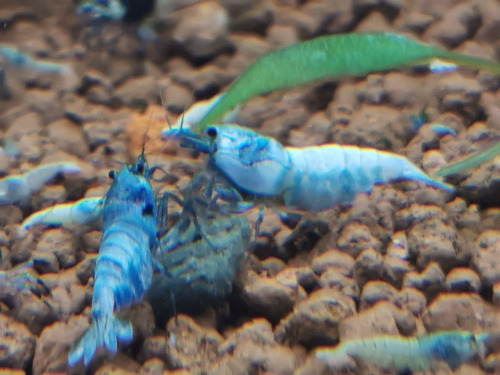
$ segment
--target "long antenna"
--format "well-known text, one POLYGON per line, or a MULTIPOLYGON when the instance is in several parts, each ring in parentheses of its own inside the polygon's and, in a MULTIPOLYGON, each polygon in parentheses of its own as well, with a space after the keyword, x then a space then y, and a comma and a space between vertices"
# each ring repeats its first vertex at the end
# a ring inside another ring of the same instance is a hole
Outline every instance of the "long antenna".
POLYGON ((169 118, 167 109, 163 95, 163 92, 161 88, 159 89, 160 93, 160 96, 162 108, 163 108, 165 112, 165 117, 170 131, 171 129, 172 131, 172 125, 169 118))
POLYGON ((154 108, 152 108, 149 120, 147 127, 143 136, 143 142, 142 146, 141 155, 144 156, 145 154, 145 148, 146 140, 152 121, 153 114, 154 112, 154 108))
POLYGON ((149 167, 148 169, 147 164, 145 156, 145 148, 147 136, 149 131, 152 120, 154 109, 151 112, 148 124, 144 134, 143 137, 142 145, 141 150, 141 154, 137 157, 135 165, 137 167, 137 171, 141 174, 143 174, 145 170, 148 175, 150 172, 149 167))
POLYGON ((180 126, 180 130, 184 129, 183 128, 184 120, 185 119, 186 107, 185 107, 182 113, 181 121, 180 126))

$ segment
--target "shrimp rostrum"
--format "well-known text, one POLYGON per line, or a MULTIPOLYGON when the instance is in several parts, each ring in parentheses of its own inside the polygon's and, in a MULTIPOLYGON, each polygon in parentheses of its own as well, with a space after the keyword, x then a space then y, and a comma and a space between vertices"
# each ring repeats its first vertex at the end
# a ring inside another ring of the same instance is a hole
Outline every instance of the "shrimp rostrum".
POLYGON ((104 200, 103 217, 103 237, 96 264, 94 280, 95 280, 92 304, 92 323, 90 327, 69 353, 69 365, 73 366, 83 358, 86 365, 90 362, 98 348, 105 346, 109 352, 116 353, 118 342, 127 343, 133 339, 133 329, 130 322, 120 320, 113 313, 128 307, 135 302, 140 302, 151 284, 153 275, 153 266, 152 251, 157 247, 157 210, 154 191, 149 180, 155 168, 149 168, 142 154, 133 166, 124 167, 120 172, 110 172, 113 183, 104 200))
POLYGON ((455 190, 451 186, 431 178, 405 158, 399 155, 370 148, 363 148, 333 144, 301 148, 285 147, 275 140, 250 129, 234 125, 209 125, 201 136, 190 129, 166 129, 163 133, 164 138, 173 136, 180 139, 182 145, 193 148, 209 155, 208 170, 222 176, 235 188, 242 193, 258 197, 281 198, 287 207, 308 212, 318 212, 332 207, 338 204, 352 202, 358 193, 370 193, 375 185, 400 180, 410 180, 424 183, 430 186, 450 191, 455 190))

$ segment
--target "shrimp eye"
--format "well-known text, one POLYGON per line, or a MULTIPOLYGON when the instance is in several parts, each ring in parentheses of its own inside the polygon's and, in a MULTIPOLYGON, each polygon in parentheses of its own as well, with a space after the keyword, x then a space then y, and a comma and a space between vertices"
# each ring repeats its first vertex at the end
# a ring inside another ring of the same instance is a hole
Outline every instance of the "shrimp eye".
POLYGON ((208 137, 215 139, 217 136, 217 129, 213 127, 209 127, 208 129, 207 127, 206 133, 208 137))
POLYGON ((149 215, 147 216, 152 216, 153 214, 153 205, 151 204, 146 204, 144 208, 143 207, 142 215, 144 216, 149 215))
POLYGON ((116 175, 116 172, 114 170, 110 170, 112 171, 109 171, 108 175, 110 179, 114 180, 116 175))
POLYGON ((142 163, 138 163, 137 166, 138 174, 143 174, 144 170, 144 164, 142 163))

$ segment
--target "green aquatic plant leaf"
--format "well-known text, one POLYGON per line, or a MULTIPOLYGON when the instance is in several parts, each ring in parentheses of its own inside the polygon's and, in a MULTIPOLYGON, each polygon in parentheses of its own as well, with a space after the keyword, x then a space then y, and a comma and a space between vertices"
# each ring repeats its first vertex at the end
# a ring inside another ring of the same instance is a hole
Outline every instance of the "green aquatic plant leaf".
POLYGON ((486 162, 491 160, 495 157, 500 154, 500 142, 497 142, 496 144, 484 151, 469 157, 465 159, 442 168, 436 172, 436 176, 445 177, 463 172, 463 171, 477 167, 486 162))
POLYGON ((316 81, 346 77, 361 76, 374 72, 385 71, 405 66, 415 65, 429 62, 434 59, 438 59, 458 65, 489 70, 500 75, 500 64, 480 58, 452 52, 436 47, 420 43, 407 37, 395 34, 383 33, 384 34, 349 34, 326 36, 303 42, 270 53, 260 58, 244 73, 238 78, 221 99, 207 114, 199 123, 200 131, 206 126, 218 120, 229 110, 255 96, 316 81))

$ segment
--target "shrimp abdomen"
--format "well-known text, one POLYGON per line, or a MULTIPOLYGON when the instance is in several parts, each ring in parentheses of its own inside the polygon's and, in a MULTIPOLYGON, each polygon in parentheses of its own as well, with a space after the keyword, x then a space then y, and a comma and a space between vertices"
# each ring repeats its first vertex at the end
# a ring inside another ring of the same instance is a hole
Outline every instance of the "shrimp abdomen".
POLYGON ((149 237, 139 223, 133 225, 125 220, 115 222, 105 230, 96 267, 94 291, 92 305, 93 323, 84 335, 77 343, 70 353, 69 358, 69 363, 71 367, 83 357, 85 365, 89 363, 99 347, 105 346, 109 352, 116 353, 118 342, 125 344, 129 343, 133 337, 133 329, 131 323, 118 319, 114 314, 114 309, 118 311, 129 306, 134 302, 140 301, 152 281, 152 259, 149 247, 149 237))
POLYGON ((411 338, 404 338, 396 336, 381 336, 367 339, 358 339, 348 340, 342 343, 334 349, 322 348, 316 352, 316 356, 327 363, 330 368, 339 369, 344 367, 348 364, 349 357, 359 361, 375 365, 380 368, 386 370, 392 369, 401 370, 424 371, 431 369, 433 358, 427 354, 419 344, 418 340, 411 338))
POLYGON ((351 203, 359 193, 370 193, 375 185, 401 180, 412 180, 426 183, 431 186, 440 188, 450 191, 451 187, 443 183, 432 179, 402 156, 370 148, 360 148, 352 146, 330 145, 304 148, 287 148, 293 169, 285 183, 284 199, 287 206, 312 212, 317 212, 341 204, 351 203))
POLYGON ((102 313, 97 311, 94 305, 99 305, 101 300, 100 293, 101 284, 107 288, 113 287, 114 299, 114 306, 118 311, 129 306, 134 302, 140 301, 145 292, 151 283, 152 277, 152 257, 149 248, 149 235, 136 223, 120 221, 110 226, 104 235, 96 267, 93 303, 93 311, 97 318, 102 313))

